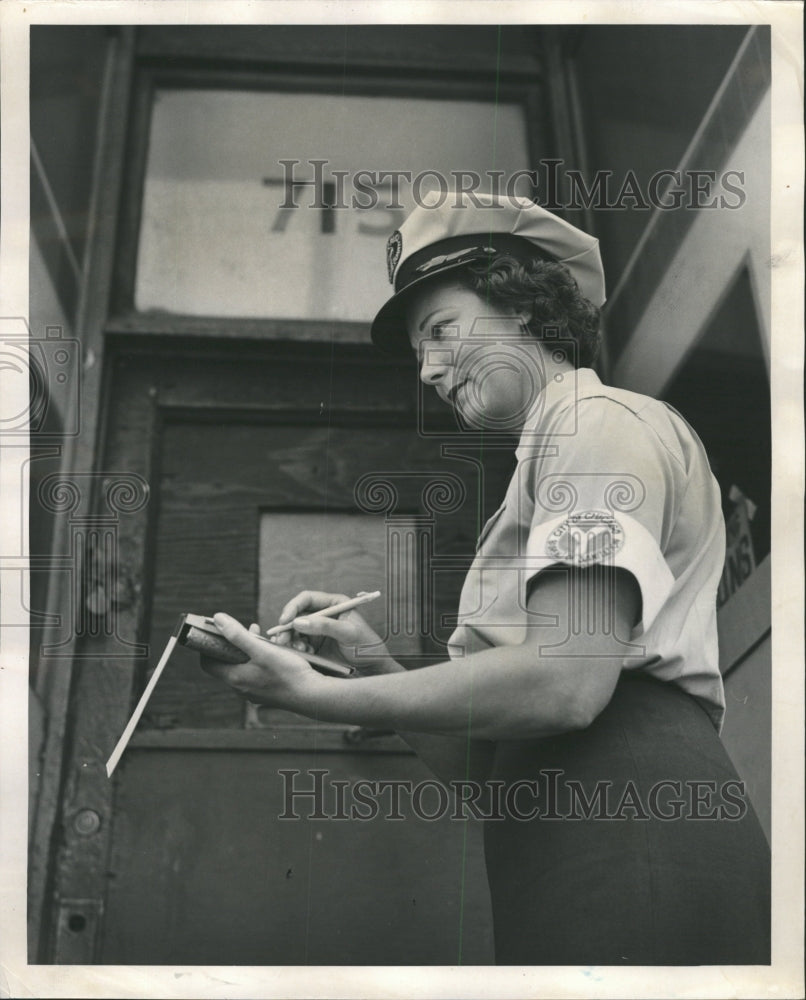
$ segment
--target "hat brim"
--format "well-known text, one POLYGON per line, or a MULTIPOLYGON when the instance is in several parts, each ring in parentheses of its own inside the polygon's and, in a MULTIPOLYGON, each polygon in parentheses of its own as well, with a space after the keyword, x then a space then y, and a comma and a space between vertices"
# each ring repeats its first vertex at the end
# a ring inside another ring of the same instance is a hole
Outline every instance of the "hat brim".
POLYGON ((384 304, 375 316, 370 333, 373 344, 384 354, 400 358, 407 357, 414 357, 414 350, 409 338, 406 320, 406 309, 413 294, 423 287, 448 273, 457 271, 467 266, 467 260, 454 263, 449 263, 422 276, 411 281, 384 304))

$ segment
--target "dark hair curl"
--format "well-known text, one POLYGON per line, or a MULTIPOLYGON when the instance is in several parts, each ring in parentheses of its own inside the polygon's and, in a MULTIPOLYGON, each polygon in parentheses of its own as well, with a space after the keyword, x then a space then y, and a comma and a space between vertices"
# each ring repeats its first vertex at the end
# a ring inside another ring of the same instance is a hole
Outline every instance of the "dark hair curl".
POLYGON ((486 300, 489 305, 503 307, 530 315, 528 330, 540 341, 550 329, 552 338, 574 342, 574 347, 566 350, 566 356, 576 368, 589 367, 595 362, 600 348, 600 310, 581 294, 576 281, 565 265, 535 257, 524 260, 502 255, 488 264, 470 264, 458 271, 455 278, 459 283, 486 300))

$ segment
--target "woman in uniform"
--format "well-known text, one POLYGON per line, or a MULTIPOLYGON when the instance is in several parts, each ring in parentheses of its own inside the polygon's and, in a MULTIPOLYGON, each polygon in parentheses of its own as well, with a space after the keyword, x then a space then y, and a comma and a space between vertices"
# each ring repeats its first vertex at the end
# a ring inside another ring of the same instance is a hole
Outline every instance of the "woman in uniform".
POLYGON ((387 244, 387 260, 394 293, 373 322, 372 339, 383 352, 416 352, 422 380, 454 409, 460 426, 476 433, 517 435, 517 465, 502 505, 485 526, 463 589, 448 661, 409 672, 395 662, 357 611, 335 618, 305 616, 344 599, 344 595, 305 590, 288 602, 279 620, 295 626, 269 646, 224 614, 215 618, 224 634, 252 657, 246 665, 206 665, 250 699, 327 721, 398 730, 443 780, 474 778, 492 788, 533 781, 538 803, 527 821, 513 811, 485 821, 485 853, 493 908, 496 961, 500 964, 756 964, 769 962, 769 852, 763 833, 718 736, 725 705, 717 654, 715 596, 725 554, 720 495, 701 443, 680 415, 659 401, 604 385, 594 372, 605 283, 596 240, 526 199, 442 194, 415 209, 387 244), (336 647, 359 674, 347 682, 317 674, 293 649, 324 642, 336 647))

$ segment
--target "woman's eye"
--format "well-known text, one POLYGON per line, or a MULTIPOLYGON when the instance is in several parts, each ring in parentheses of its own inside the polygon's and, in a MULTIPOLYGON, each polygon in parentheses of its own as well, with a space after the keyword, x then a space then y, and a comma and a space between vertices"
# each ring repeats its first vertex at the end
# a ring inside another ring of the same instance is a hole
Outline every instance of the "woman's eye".
POLYGON ((455 324, 447 323, 440 323, 434 325, 432 328, 432 339, 439 340, 447 336, 458 336, 458 328, 455 324))

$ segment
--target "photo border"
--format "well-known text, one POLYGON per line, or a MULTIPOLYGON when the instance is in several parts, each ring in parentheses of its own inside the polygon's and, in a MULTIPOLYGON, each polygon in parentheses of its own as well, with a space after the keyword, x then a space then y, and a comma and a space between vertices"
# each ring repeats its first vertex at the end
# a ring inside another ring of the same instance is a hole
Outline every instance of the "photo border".
MULTIPOLYGON (((518 967, 283 967, 29 966, 26 959, 27 671, 27 628, 4 628, 1 640, 0 700, 2 835, 2 941, 0 994, 19 997, 386 997, 392 995, 440 997, 663 997, 682 994, 703 997, 801 996, 803 992, 803 706, 804 702, 803 619, 803 243, 802 4, 793 2, 731 2, 727 0, 584 2, 573 0, 352 3, 274 0, 224 3, 134 0, 100 3, 91 0, 4 0, 0 14, 0 96, 2 100, 2 193, 0 243, 0 317, 27 317, 29 216, 28 141, 28 27, 33 24, 91 24, 404 23, 516 23, 771 24, 772 33, 772 333, 771 384, 773 440, 772 555, 773 734, 772 738, 773 958, 771 967, 624 968, 518 967)), ((2 442, 0 471, 4 510, 19 510, 14 494, 28 453, 24 441, 2 442)), ((0 552, 26 552, 27 533, 20 517, 1 517, 0 552)), ((18 624, 20 594, 0 592, 0 622, 18 624)))

